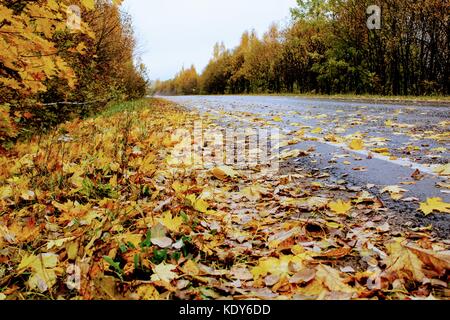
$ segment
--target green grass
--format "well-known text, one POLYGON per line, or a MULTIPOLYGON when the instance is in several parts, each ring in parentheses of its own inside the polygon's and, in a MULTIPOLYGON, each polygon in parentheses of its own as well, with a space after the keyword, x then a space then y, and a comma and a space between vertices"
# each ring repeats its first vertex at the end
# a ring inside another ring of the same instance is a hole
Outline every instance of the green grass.
POLYGON ((139 100, 120 102, 112 102, 109 106, 108 105, 104 111, 94 116, 95 117, 108 117, 124 111, 134 111, 139 110, 147 106, 148 106, 152 99, 148 98, 139 99, 139 100))

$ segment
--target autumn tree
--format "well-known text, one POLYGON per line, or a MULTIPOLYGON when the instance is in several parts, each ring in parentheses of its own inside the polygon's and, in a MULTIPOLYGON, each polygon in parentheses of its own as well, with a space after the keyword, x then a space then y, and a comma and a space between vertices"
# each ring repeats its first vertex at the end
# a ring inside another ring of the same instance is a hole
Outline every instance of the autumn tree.
POLYGON ((16 124, 21 127, 37 125, 42 129, 75 115, 86 115, 97 110, 102 104, 82 104, 91 100, 105 101, 112 98, 130 98, 145 95, 146 85, 143 69, 135 66, 134 50, 135 46, 130 18, 120 12, 118 6, 121 1, 92 0, 70 1, 41 0, 33 1, 19 0, 15 1, 0 1, 0 106, 1 110, 0 139, 4 140, 17 134, 16 124), (76 26, 69 24, 70 18, 75 18, 76 26), (80 20, 74 8, 79 8, 80 20), (68 104, 54 104, 62 101, 68 104), (71 100, 77 104, 70 104, 71 100))

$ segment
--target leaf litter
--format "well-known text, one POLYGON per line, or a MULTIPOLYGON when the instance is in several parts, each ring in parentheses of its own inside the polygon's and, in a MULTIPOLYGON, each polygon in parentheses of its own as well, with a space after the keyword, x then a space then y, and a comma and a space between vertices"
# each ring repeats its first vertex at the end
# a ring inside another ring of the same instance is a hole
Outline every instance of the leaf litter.
MULTIPOLYGON (((449 299, 450 242, 436 238, 430 229, 412 230, 389 225, 383 202, 368 190, 355 190, 319 182, 321 173, 290 169, 275 175, 262 173, 256 178, 252 173, 229 166, 206 168, 176 159, 171 155, 181 138, 174 133, 177 128, 188 128, 200 116, 159 100, 140 102, 140 107, 110 115, 65 123, 53 134, 17 144, 9 155, 1 156, 0 187, 0 299, 7 299, 383 299, 449 299), (80 272, 75 287, 66 284, 75 269, 80 272), (59 139, 59 131, 71 139, 59 139)), ((420 206, 423 213, 448 212, 448 206, 439 199, 429 199, 420 206)), ((405 189, 390 185, 384 190, 400 200, 405 189)), ((365 147, 359 137, 352 137, 350 144, 356 151, 365 147)), ((282 157, 297 157, 303 154, 291 153, 282 157)), ((323 132, 316 127, 314 134, 323 132)), ((214 125, 211 118, 206 124, 214 125)))

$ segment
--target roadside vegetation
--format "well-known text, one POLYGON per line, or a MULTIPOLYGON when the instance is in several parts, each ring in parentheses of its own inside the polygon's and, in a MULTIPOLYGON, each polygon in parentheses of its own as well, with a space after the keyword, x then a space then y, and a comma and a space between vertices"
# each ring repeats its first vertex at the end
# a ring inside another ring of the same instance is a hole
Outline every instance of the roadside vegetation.
MULTIPOLYGON (((137 62, 131 19, 119 9, 120 0, 0 1, 0 300, 95 300, 306 299, 445 299, 449 298, 450 242, 442 237, 430 226, 399 224, 389 219, 395 214, 373 190, 375 186, 352 188, 343 179, 331 183, 327 172, 289 165, 287 161, 307 156, 315 150, 288 149, 303 141, 327 141, 347 145, 353 152, 366 150, 392 158, 384 137, 368 138, 365 133, 346 134, 346 127, 332 132, 296 123, 296 130, 279 136, 280 143, 264 145, 282 169, 272 172, 260 164, 244 169, 232 164, 205 164, 204 158, 221 157, 224 144, 246 156, 259 154, 249 139, 236 138, 211 134, 199 146, 191 139, 198 134, 198 122, 207 133, 236 129, 237 118, 262 128, 282 126, 284 114, 273 114, 271 119, 249 113, 236 114, 233 122, 219 122, 215 115, 186 109, 162 99, 144 97, 148 91, 145 68, 137 62), (67 6, 76 3, 83 9, 79 28, 69 28, 66 19, 67 6)), ((213 60, 200 77, 194 67, 180 71, 175 81, 164 83, 158 92, 183 94, 202 93, 247 93, 289 91, 362 92, 415 94, 448 93, 441 55, 449 52, 433 45, 447 41, 439 23, 428 29, 430 23, 439 21, 445 8, 440 1, 427 0, 417 7, 395 0, 418 14, 417 19, 425 19, 424 29, 415 29, 415 34, 435 32, 442 38, 423 41, 423 57, 417 62, 417 43, 401 29, 388 29, 414 43, 405 48, 403 42, 385 43, 391 34, 379 40, 386 51, 370 57, 387 59, 385 73, 365 69, 368 42, 341 43, 336 32, 352 32, 347 40, 362 31, 349 17, 359 17, 359 1, 299 1, 299 8, 293 10, 294 24, 283 31, 274 26, 261 40, 252 33, 244 34, 241 46, 231 51, 217 44, 213 60), (423 69, 412 63, 406 77, 406 61, 420 63, 423 69)), ((416 139, 426 136, 443 144, 448 141, 447 120, 435 124, 436 131, 420 131, 407 124, 386 120, 385 127, 406 129, 416 139)), ((417 216, 449 215, 450 205, 441 198, 407 199, 417 203, 417 216)), ((400 186, 388 186, 379 191, 397 201, 408 191, 400 186)), ((372 121, 361 113, 357 119, 348 117, 346 126, 372 121)), ((448 163, 433 168, 440 177, 450 176, 448 163)), ((429 151, 439 156, 448 150, 442 145, 429 151)), ((330 122, 327 115, 317 115, 317 120, 330 122)), ((402 15, 387 16, 404 23, 402 15)), ((423 179, 417 171, 410 179, 423 179)), ((403 146, 410 154, 417 149, 403 146)), ((226 120, 223 109, 218 115, 226 120)), ((440 184, 447 191, 449 183, 440 184)), ((354 171, 366 170, 359 165, 354 171)))
POLYGON ((395 95, 411 96, 430 95, 450 95, 450 36, 449 19, 450 5, 448 1, 432 0, 411 1, 407 0, 377 1, 381 9, 381 29, 368 30, 366 10, 374 1, 362 0, 299 0, 297 7, 292 9, 292 21, 286 28, 274 24, 264 35, 259 36, 253 31, 243 33, 240 44, 236 48, 228 49, 222 44, 216 44, 211 61, 199 75, 194 67, 181 70, 172 80, 154 83, 154 91, 163 94, 226 94, 259 93, 362 94, 390 96, 395 95))
POLYGON ((130 17, 118 8, 119 1, 88 1, 59 1, 49 0, 27 1, 17 1, 0 1, 0 150, 11 147, 11 143, 21 137, 31 137, 34 132, 52 129, 59 123, 78 117, 86 117, 102 110, 111 101, 141 98, 146 94, 147 86, 145 67, 136 62, 135 55, 136 44, 130 17), (78 22, 75 12, 71 18, 67 13, 70 5, 79 5, 81 17, 78 22), (70 19, 74 20, 74 25, 67 24, 70 19))
MULTIPOLYGON (((0 157, 0 299, 214 299, 223 298, 246 299, 399 299, 448 298, 449 243, 435 237, 429 228, 409 228, 389 224, 389 211, 378 197, 366 191, 334 186, 319 182, 326 174, 285 167, 279 175, 264 173, 264 167, 242 170, 222 166, 209 169, 191 162, 190 158, 176 158, 176 146, 185 142, 175 129, 182 128, 191 132, 199 116, 157 98, 113 105, 103 114, 88 119, 66 122, 47 134, 16 144, 9 155, 0 157)), ((421 214, 444 214, 450 212, 447 204, 433 199, 421 205, 421 214)), ((296 157, 296 153, 283 152, 281 161, 296 157)), ((215 127, 211 119, 203 118, 205 125, 215 127)))

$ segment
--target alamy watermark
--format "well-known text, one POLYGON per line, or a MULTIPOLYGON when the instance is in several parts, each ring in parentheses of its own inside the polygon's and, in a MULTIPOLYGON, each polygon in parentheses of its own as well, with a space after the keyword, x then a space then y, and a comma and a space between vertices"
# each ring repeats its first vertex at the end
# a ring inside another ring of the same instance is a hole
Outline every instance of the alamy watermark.
POLYGON ((382 12, 381 8, 377 5, 371 5, 366 9, 366 14, 370 16, 368 17, 367 22, 367 26, 369 30, 380 30, 382 26, 382 12))
POLYGON ((202 121, 194 121, 193 130, 181 129, 176 130, 171 139, 176 142, 171 154, 171 163, 196 167, 201 166, 207 169, 219 166, 230 166, 236 169, 248 169, 263 168, 266 173, 269 171, 275 173, 279 171, 280 153, 280 130, 276 128, 249 128, 241 129, 213 127, 205 127, 202 121))
POLYGON ((69 29, 74 31, 79 30, 81 30, 81 10, 79 6, 75 5, 71 5, 67 8, 66 12, 67 16, 66 24, 69 29))
POLYGON ((72 264, 67 267, 66 272, 67 276, 66 281, 66 285, 69 290, 75 290, 80 291, 81 289, 81 268, 74 264, 72 264))

